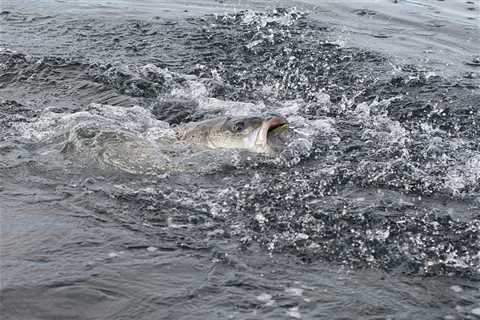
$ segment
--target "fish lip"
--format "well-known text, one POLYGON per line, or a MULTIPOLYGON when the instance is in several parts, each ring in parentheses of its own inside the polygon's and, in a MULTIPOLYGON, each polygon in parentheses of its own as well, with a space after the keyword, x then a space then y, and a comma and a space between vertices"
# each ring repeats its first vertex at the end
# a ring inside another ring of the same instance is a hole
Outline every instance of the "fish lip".
POLYGON ((287 122, 283 117, 277 116, 273 116, 273 117, 266 121, 267 133, 274 129, 286 124, 287 124, 287 122))
POLYGON ((274 116, 266 120, 262 123, 262 125, 258 134, 257 142, 256 145, 264 148, 268 148, 268 133, 272 130, 287 123, 286 119, 280 116, 274 116))

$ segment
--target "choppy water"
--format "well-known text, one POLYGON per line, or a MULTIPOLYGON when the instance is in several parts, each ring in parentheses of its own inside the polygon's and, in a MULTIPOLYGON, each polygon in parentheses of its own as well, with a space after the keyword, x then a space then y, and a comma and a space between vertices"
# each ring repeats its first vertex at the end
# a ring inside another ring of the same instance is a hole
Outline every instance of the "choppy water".
POLYGON ((410 1, 363 3, 306 3, 212 2, 204 0, 187 3, 135 2, 6 1, 2 3, 0 39, 0 154, 1 264, 1 319, 384 319, 478 319, 480 312, 480 110, 478 32, 478 3, 457 1, 410 1), (291 135, 287 147, 275 158, 233 150, 191 150, 157 143, 170 137, 174 126, 222 115, 232 116, 278 113, 289 119, 291 135))

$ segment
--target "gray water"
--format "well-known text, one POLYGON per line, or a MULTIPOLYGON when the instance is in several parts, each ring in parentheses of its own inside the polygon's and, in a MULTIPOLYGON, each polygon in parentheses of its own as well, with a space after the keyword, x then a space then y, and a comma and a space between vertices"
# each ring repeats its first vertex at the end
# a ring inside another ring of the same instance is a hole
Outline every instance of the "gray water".
POLYGON ((0 159, 1 287, 0 315, 5 319, 479 319, 480 310, 480 95, 479 2, 463 1, 284 2, 238 1, 104 1, 2 1, 0 9, 0 159), (276 158, 232 150, 158 149, 157 141, 177 125, 222 115, 233 116, 279 113, 289 120, 291 135, 288 145, 276 158))

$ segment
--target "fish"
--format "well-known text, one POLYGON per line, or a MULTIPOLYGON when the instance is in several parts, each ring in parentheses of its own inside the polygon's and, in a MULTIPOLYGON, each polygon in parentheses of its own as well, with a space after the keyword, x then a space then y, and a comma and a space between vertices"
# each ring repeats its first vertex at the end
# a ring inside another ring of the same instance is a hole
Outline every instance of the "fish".
POLYGON ((247 150, 254 153, 275 154, 285 141, 285 137, 284 133, 288 131, 288 123, 285 118, 275 115, 264 117, 257 116, 241 117, 219 117, 197 122, 187 124, 176 128, 176 137, 178 141, 187 143, 193 145, 201 146, 213 149, 234 149, 247 150))
POLYGON ((156 130, 151 131, 153 136, 144 133, 142 128, 126 127, 123 123, 107 121, 104 117, 94 117, 70 122, 65 126, 66 133, 60 135, 60 150, 64 157, 82 163, 85 167, 94 164, 99 164, 101 168, 113 168, 134 174, 154 174, 170 172, 205 172, 222 164, 231 162, 230 153, 216 152, 216 150, 244 150, 255 153, 275 157, 287 146, 289 125, 285 118, 275 115, 270 116, 218 117, 197 122, 193 122, 171 126, 165 123, 156 130), (215 149, 214 153, 206 151, 215 149))

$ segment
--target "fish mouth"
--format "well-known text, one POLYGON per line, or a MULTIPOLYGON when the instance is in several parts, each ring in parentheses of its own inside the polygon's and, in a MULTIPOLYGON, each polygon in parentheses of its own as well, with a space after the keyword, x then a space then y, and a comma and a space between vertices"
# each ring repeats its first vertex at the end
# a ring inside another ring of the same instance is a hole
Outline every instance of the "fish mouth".
POLYGON ((286 120, 284 118, 276 116, 275 116, 266 122, 267 131, 267 135, 279 131, 285 131, 283 130, 278 130, 281 128, 286 130, 288 128, 288 124, 286 120))
POLYGON ((282 117, 278 116, 274 116, 263 122, 257 137, 257 143, 256 141, 257 146, 264 148, 268 148, 268 143, 269 137, 277 133, 282 132, 288 129, 288 125, 287 120, 282 117))

